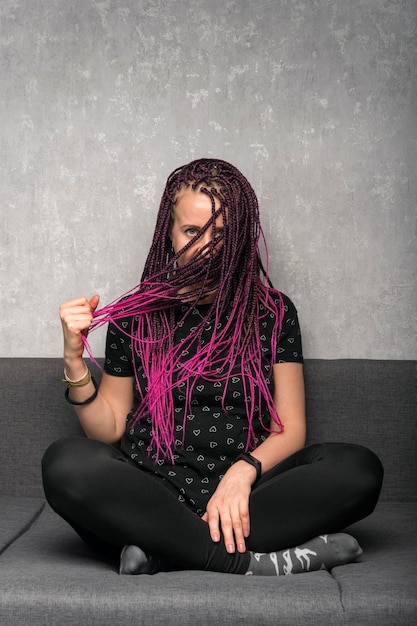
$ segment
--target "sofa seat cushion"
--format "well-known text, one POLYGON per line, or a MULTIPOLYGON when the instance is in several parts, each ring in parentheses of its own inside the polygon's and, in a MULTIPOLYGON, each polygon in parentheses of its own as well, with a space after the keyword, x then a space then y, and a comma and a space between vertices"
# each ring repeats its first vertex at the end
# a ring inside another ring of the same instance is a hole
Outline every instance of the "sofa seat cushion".
POLYGON ((27 531, 35 521, 45 506, 44 500, 40 498, 20 497, 0 495, 0 553, 27 531))
POLYGON ((382 503, 373 515, 349 529, 358 539, 365 551, 359 562, 333 569, 331 573, 323 571, 284 577, 248 577, 206 572, 181 572, 161 573, 154 576, 118 576, 116 567, 98 559, 68 526, 46 506, 33 524, 0 555, 0 622, 9 625, 58 623, 62 626, 86 623, 90 625, 131 624, 133 614, 136 624, 205 625, 256 625, 355 624, 410 624, 417 615, 415 592, 417 585, 416 568, 416 525, 417 503, 382 503))
POLYGON ((152 576, 119 576, 116 567, 99 560, 83 543, 70 527, 46 507, 37 521, 22 537, 0 556, 0 623, 9 626, 28 624, 57 624, 61 626, 86 624, 93 626, 132 624, 138 625, 203 626, 253 625, 266 626, 279 623, 291 625, 332 623, 341 621, 343 616, 338 585, 329 572, 321 571, 305 575, 278 578, 254 577, 191 571, 163 573, 152 576))
POLYGON ((331 572, 341 588, 341 601, 349 624, 359 625, 364 624, 417 624, 417 502, 405 503, 379 503, 372 516, 350 527, 347 531, 356 537, 364 549, 364 553, 358 563, 336 568, 331 572))

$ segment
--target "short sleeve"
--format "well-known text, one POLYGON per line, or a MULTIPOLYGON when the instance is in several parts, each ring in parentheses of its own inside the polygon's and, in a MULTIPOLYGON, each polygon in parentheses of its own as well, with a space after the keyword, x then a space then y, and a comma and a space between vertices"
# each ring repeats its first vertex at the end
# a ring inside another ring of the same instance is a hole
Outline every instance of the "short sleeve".
POLYGON ((301 332, 296 308, 291 300, 285 295, 281 293, 284 310, 281 333, 278 342, 275 363, 295 362, 299 363, 303 363, 302 344, 301 332))
POLYGON ((133 376, 134 372, 132 362, 132 356, 131 339, 128 334, 122 330, 123 321, 122 320, 120 328, 116 323, 110 322, 107 331, 105 357, 104 369, 106 373, 113 376, 126 377, 133 376))

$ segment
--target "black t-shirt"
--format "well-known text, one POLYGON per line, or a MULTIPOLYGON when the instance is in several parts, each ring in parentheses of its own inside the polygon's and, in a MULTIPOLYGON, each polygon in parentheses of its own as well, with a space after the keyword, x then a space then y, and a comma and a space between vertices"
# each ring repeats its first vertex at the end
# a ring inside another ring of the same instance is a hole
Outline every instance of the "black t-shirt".
MULTIPOLYGON (((225 382, 220 380, 213 382, 199 377, 195 382, 190 408, 185 417, 185 396, 181 387, 173 389, 175 417, 174 463, 164 458, 158 458, 151 446, 152 434, 151 417, 143 418, 132 426, 131 413, 127 420, 127 427, 120 443, 121 450, 134 463, 162 479, 178 498, 201 516, 205 511, 207 502, 215 490, 219 481, 237 456, 244 451, 248 438, 249 425, 246 415, 245 386, 242 381, 241 367, 237 366, 230 379, 224 402, 225 382)), ((289 298, 282 294, 284 309, 283 322, 275 356, 271 354, 271 338, 275 317, 261 306, 260 335, 262 354, 262 366, 266 382, 272 394, 274 387, 271 363, 290 362, 303 362, 300 330, 296 310, 289 298)), ((130 318, 109 325, 106 346, 105 372, 115 376, 134 376, 131 341, 125 332, 133 325, 130 318)), ((198 305, 184 320, 182 326, 176 331, 174 342, 182 342, 206 314, 208 305, 198 305)), ((259 407, 255 406, 255 415, 252 426, 253 432, 250 443, 252 449, 263 442, 269 434, 262 424, 259 407)), ((146 394, 147 382, 142 365, 135 359, 137 371, 134 383, 135 389, 135 407, 139 399, 136 380, 140 384, 142 393, 146 394)), ((202 341, 210 340, 213 327, 208 322, 202 336, 202 341)), ((179 306, 176 312, 176 319, 180 321, 188 307, 179 306)), ((263 422, 269 428, 270 417, 264 414, 263 422)), ((223 324, 228 320, 226 315, 218 324, 223 324)), ((279 304, 278 293, 275 302, 279 304)))

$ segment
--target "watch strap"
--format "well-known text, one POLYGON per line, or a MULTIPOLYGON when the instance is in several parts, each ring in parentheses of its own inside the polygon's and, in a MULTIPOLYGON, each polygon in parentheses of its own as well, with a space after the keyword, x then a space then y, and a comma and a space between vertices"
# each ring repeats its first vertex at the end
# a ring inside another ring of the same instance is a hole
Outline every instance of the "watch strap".
POLYGON ((262 472, 262 465, 260 461, 247 452, 248 453, 243 453, 238 456, 235 460, 234 463, 235 463, 240 460, 243 460, 252 465, 256 470, 256 482, 260 479, 262 472))

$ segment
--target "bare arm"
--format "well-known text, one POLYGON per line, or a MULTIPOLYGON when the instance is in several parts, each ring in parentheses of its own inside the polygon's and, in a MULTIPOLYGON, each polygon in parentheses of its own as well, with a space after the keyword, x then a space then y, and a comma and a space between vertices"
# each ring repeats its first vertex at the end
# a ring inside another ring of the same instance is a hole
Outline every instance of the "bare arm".
MULTIPOLYGON (((133 377, 113 377, 104 372, 97 396, 91 403, 79 406, 74 404, 76 413, 87 436, 111 444, 116 443, 122 437, 125 427, 127 415, 132 408, 133 400, 133 377)), ((80 298, 63 304, 60 308, 60 315, 64 338, 64 363, 67 376, 73 380, 80 380, 86 374, 86 366, 82 358, 84 347, 81 334, 87 332, 92 320, 92 315, 99 302, 98 296, 93 296, 90 301, 86 298, 80 298)), ((71 387, 69 394, 70 399, 76 402, 83 402, 92 396, 95 390, 94 383, 90 382, 82 387, 71 387)))
MULTIPOLYGON (((133 377, 116 377, 103 373, 97 397, 94 401, 84 406, 74 406, 76 413, 86 435, 90 438, 110 444, 114 444, 120 440, 125 430, 127 414, 131 411, 133 402, 133 377)), ((75 400, 74 396, 85 389, 72 388, 70 392, 71 399, 75 400)), ((95 392, 91 382, 86 388, 92 391, 90 395, 95 392)), ((76 401, 83 401, 77 398, 76 401)))
MULTIPOLYGON (((262 463, 262 472, 264 473, 295 452, 304 447, 306 434, 305 405, 305 398, 303 368, 301 363, 281 363, 273 366, 275 389, 274 399, 276 408, 284 429, 283 433, 272 434, 251 454, 262 463)), ((277 424, 271 419, 270 429, 277 432, 277 424)))
MULTIPOLYGON (((302 363, 282 363, 274 365, 275 403, 280 419, 284 427, 284 432, 278 435, 276 423, 271 419, 271 430, 275 431, 251 453, 262 463, 262 473, 267 471, 305 445, 305 400, 303 370, 302 363)), ((226 548, 231 553, 235 552, 237 546, 238 552, 246 552, 245 539, 250 534, 249 498, 252 487, 256 479, 256 469, 244 460, 240 460, 231 466, 221 481, 207 506, 207 510, 203 518, 209 524, 212 541, 220 541, 220 527, 221 527, 226 548)))

